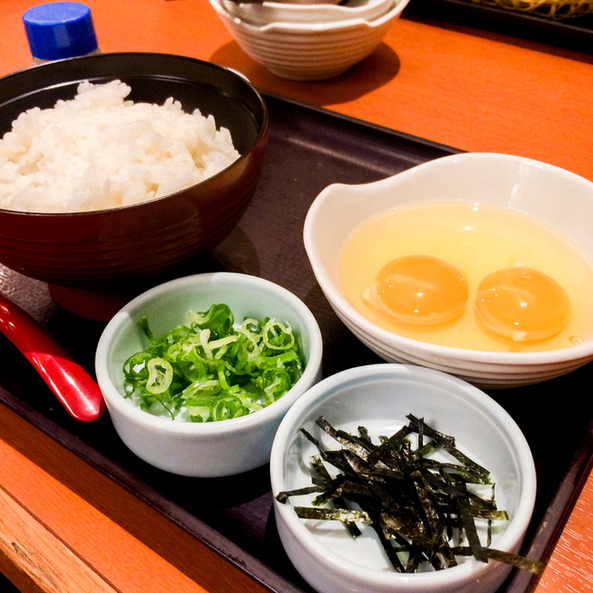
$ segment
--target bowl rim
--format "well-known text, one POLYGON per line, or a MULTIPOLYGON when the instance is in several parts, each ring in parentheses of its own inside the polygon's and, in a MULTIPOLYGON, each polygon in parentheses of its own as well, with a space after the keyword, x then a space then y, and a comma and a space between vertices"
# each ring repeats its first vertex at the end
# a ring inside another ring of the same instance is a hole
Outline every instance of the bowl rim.
POLYGON ((261 4, 267 7, 285 10, 295 10, 296 12, 315 11, 322 10, 324 11, 329 10, 332 12, 358 12, 366 10, 370 7, 375 8, 383 4, 387 4, 394 0, 369 0, 364 4, 356 6, 346 6, 342 0, 336 0, 336 3, 332 2, 322 3, 312 1, 309 3, 280 2, 272 0, 264 0, 261 4))
POLYGON ((513 418, 501 405, 479 388, 459 378, 441 371, 410 364, 388 363, 378 363, 344 370, 326 378, 310 388, 291 408, 280 423, 273 442, 270 460, 270 474, 274 509, 276 513, 280 513, 286 527, 293 536, 313 549, 313 553, 329 565, 331 570, 340 571, 345 577, 359 582, 363 579, 375 585, 393 584, 395 578, 401 585, 450 585, 467 578, 478 576, 496 564, 479 562, 474 558, 468 558, 463 564, 441 571, 405 574, 394 572, 386 572, 358 565, 354 566, 334 551, 325 547, 308 529, 293 511, 291 505, 279 503, 274 496, 283 489, 283 455, 297 429, 297 419, 326 398, 339 397, 339 390, 353 380, 358 385, 386 378, 406 377, 410 379, 426 379, 440 386, 463 392, 465 397, 503 422, 510 436, 522 480, 522 486, 515 514, 496 543, 496 549, 510 551, 520 543, 531 520, 536 499, 537 479, 534 459, 529 445, 523 433, 513 418))
POLYGON ((336 183, 328 186, 314 199, 306 215, 303 230, 303 238, 306 252, 318 283, 339 315, 350 321, 365 334, 373 337, 389 347, 416 352, 420 350, 428 357, 440 360, 448 360, 461 357, 465 362, 488 364, 498 366, 513 366, 558 363, 593 357, 593 339, 570 347, 536 352, 499 352, 461 348, 432 344, 396 334, 374 324, 359 313, 346 301, 338 287, 334 285, 315 248, 313 233, 313 228, 319 209, 330 194, 341 188, 367 189, 392 185, 418 174, 418 171, 429 172, 431 168, 445 166, 448 161, 498 159, 508 162, 519 162, 560 174, 580 183, 584 183, 590 186, 593 200, 593 182, 567 170, 529 158, 497 153, 477 152, 449 155, 431 160, 375 182, 354 185, 336 183))
MULTIPOLYGON (((194 187, 212 184, 220 176, 249 157, 254 147, 267 135, 269 126, 269 112, 265 101, 261 93, 250 81, 245 75, 235 69, 189 56, 170 54, 159 52, 143 52, 125 51, 123 52, 105 52, 93 55, 73 57, 34 65, 0 77, 0 84, 10 84, 16 78, 42 72, 48 69, 59 70, 69 63, 77 63, 83 61, 97 62, 117 58, 126 58, 135 59, 148 58, 185 61, 189 63, 199 64, 204 67, 227 73, 239 80, 249 88, 259 104, 262 111, 262 126, 258 131, 257 136, 247 150, 234 161, 222 170, 191 186, 174 192, 137 203, 115 207, 84 211, 46 212, 31 212, 0 208, 1 213, 14 216, 59 217, 84 217, 100 215, 113 212, 128 212, 148 204, 174 197, 194 187)), ((113 74, 111 80, 117 80, 119 75, 113 74)))
MULTIPOLYGON (((287 20, 283 15, 288 14, 297 20, 302 13, 320 13, 324 15, 324 19, 320 21, 307 20, 308 25, 314 22, 322 23, 338 21, 351 20, 360 18, 369 21, 369 12, 372 20, 377 17, 373 16, 376 12, 392 4, 398 0, 367 0, 366 3, 355 6, 345 6, 344 2, 336 3, 332 2, 322 3, 302 3, 266 1, 249 4, 250 9, 258 12, 262 8, 264 12, 273 11, 281 11, 281 16, 273 23, 302 23, 302 21, 296 21, 287 20), (341 15, 350 15, 353 17, 346 19, 341 15)), ((229 3, 235 4, 234 0, 216 0, 229 16, 235 17, 257 26, 263 26, 249 20, 247 13, 243 12, 237 3, 236 13, 227 9, 229 3)))
POLYGON ((314 383, 320 371, 322 359, 323 347, 321 331, 313 313, 301 299, 287 289, 264 278, 247 274, 231 272, 214 272, 191 275, 175 279, 156 286, 139 295, 123 307, 109 322, 103 331, 99 340, 95 357, 95 368, 99 385, 108 408, 112 407, 120 414, 133 423, 155 431, 179 436, 186 435, 220 435, 234 432, 251 430, 261 426, 281 415, 293 405, 309 386, 314 383), (178 288, 190 286, 197 287, 212 283, 223 286, 245 286, 272 293, 291 307, 303 321, 301 332, 309 338, 309 357, 302 375, 292 388, 276 401, 256 412, 237 418, 205 423, 174 421, 168 418, 155 416, 140 409, 118 391, 110 378, 108 361, 111 344, 118 339, 129 324, 134 313, 142 310, 147 303, 178 288))
POLYGON ((227 12, 219 0, 208 0, 213 7, 222 18, 245 30, 249 35, 257 35, 261 33, 275 32, 301 34, 306 35, 337 31, 339 32, 364 28, 373 29, 378 28, 388 23, 402 12, 410 0, 394 0, 394 6, 384 14, 370 21, 360 17, 335 21, 330 21, 318 23, 276 22, 260 25, 253 24, 227 12))

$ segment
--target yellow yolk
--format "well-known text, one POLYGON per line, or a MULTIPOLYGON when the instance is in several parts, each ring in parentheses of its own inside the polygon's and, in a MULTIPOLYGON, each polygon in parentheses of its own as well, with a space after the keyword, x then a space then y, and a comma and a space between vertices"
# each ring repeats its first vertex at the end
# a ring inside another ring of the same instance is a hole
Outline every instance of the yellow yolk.
POLYGON ((467 283, 460 271, 437 257, 418 255, 410 255, 397 258, 388 263, 379 271, 373 284, 362 298, 379 313, 401 323, 427 326, 440 324, 452 319, 461 313, 465 307, 468 297, 467 283))
POLYGON ((476 299, 476 307, 477 319, 493 332, 517 341, 531 341, 545 339, 555 335, 565 327, 569 318, 571 305, 566 292, 554 279, 539 271, 524 267, 510 267, 492 273, 482 280, 478 288, 476 299))

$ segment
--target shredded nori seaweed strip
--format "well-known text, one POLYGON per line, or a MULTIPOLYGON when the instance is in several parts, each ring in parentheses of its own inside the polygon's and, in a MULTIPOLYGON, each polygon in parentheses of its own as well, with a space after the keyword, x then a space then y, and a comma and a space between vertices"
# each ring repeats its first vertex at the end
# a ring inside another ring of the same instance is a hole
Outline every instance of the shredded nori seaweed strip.
POLYGON ((276 497, 279 502, 284 503, 292 496, 296 496, 319 492, 323 490, 318 486, 312 486, 310 487, 306 487, 290 491, 286 491, 281 493, 276 497))
MULTIPOLYGON (((482 562, 487 562, 488 559, 483 550, 472 514, 468 497, 464 496, 459 496, 458 499, 460 511, 461 522, 470 547, 472 551, 472 555, 478 560, 482 562)), ((461 488, 465 488, 464 484, 461 488)))
MULTIPOLYGON (((530 572, 536 575, 541 575, 545 566, 544 563, 534 560, 529 559, 521 555, 505 552, 488 547, 484 547, 483 550, 484 554, 490 559, 509 564, 516 567, 530 572)), ((464 555, 468 556, 472 555, 472 550, 468 547, 454 547, 453 550, 456 555, 464 555)))
MULTIPOLYGON (((331 485, 332 480, 330 475, 319 456, 314 456, 311 460, 312 467, 317 473, 319 481, 329 485, 331 485)), ((345 499, 340 495, 336 495, 338 489, 334 488, 333 502, 337 509, 348 509, 348 505, 345 499)), ((345 521, 344 523, 352 536, 352 537, 356 537, 361 534, 359 527, 357 526, 355 522, 345 521)), ((328 486, 330 489, 326 491, 329 492, 332 486, 328 486)), ((321 501, 319 504, 323 504, 321 501)))
POLYGON ((469 469, 484 477, 485 483, 488 483, 489 471, 476 463, 465 455, 455 447, 455 439, 449 435, 445 435, 435 430, 424 424, 423 420, 418 419, 411 414, 407 416, 413 426, 418 430, 421 423, 424 434, 431 437, 437 444, 463 464, 469 469))
POLYGON ((380 435, 378 444, 373 443, 365 427, 359 426, 357 436, 335 428, 322 416, 315 423, 342 447, 337 450, 327 449, 304 428, 300 431, 316 448, 318 453, 311 457, 312 486, 278 493, 275 499, 285 504, 291 497, 316 494, 309 507, 294 506, 297 516, 304 519, 341 521, 355 539, 362 533, 356 523, 368 524, 375 531, 395 571, 408 573, 416 571, 422 563, 429 563, 436 571, 457 565, 457 556, 472 556, 483 563, 493 559, 540 575, 544 569, 544 563, 490 548, 492 521, 508 520, 507 512, 496 507, 489 471, 458 450, 453 437, 435 430, 421 419, 409 414, 409 423, 389 437, 380 435), (490 498, 482 498, 468 489, 467 484, 491 485, 492 491, 490 498), (441 449, 455 459, 456 463, 438 461, 426 456, 441 449), (487 522, 487 543, 482 545, 475 523, 476 519, 487 522), (340 472, 334 478, 324 464, 328 464, 340 472), (414 449, 408 437, 415 432, 417 445, 414 449), (360 510, 351 507, 356 504, 360 510))

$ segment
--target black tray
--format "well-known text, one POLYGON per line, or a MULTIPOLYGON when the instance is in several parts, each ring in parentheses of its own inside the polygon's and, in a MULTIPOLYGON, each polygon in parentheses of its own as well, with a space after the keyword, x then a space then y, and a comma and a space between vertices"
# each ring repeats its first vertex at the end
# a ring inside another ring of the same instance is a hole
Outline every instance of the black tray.
POLYGON ((458 24, 503 34, 513 37, 593 55, 593 14, 561 20, 555 20, 535 14, 509 9, 481 5, 468 0, 411 0, 404 12, 405 17, 415 17, 458 24))
MULTIPOLYGON (((312 201, 324 187, 334 182, 361 183, 381 179, 421 163, 460 151, 266 94, 270 114, 270 138, 263 174, 254 199, 239 225, 225 241, 210 254, 188 264, 183 273, 223 270, 259 275, 285 286, 308 304, 319 322, 324 338, 324 375, 329 375, 350 367, 381 361, 349 332, 334 314, 317 285, 302 245, 302 223, 312 201)), ((0 401, 125 487, 276 593, 311 592, 284 555, 275 529, 267 466, 244 475, 223 479, 199 479, 174 476, 139 461, 120 441, 107 414, 92 424, 78 424, 68 416, 24 358, 4 336, 0 335, 0 401)), ((589 365, 571 375, 536 386, 489 393, 510 412, 523 430, 535 456, 539 483, 537 504, 526 542, 526 551, 533 557, 546 558, 585 478, 593 446, 590 422, 593 417, 593 401, 579 386, 592 383, 593 366, 589 365)), ((92 372, 95 347, 104 324, 78 318, 54 305, 47 286, 0 266, 0 290, 39 320, 92 372)), ((528 573, 514 572, 500 592, 525 592, 533 579, 528 573)))

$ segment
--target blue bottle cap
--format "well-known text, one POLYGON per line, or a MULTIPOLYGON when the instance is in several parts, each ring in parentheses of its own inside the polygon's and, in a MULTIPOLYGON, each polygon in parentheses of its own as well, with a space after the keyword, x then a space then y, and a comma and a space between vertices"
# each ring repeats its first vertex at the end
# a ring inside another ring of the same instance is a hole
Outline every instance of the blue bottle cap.
POLYGON ((42 60, 54 60, 71 57, 86 55, 98 49, 97 41, 90 11, 86 5, 75 2, 55 2, 40 5, 29 9, 22 16, 29 45, 33 57, 42 60))

